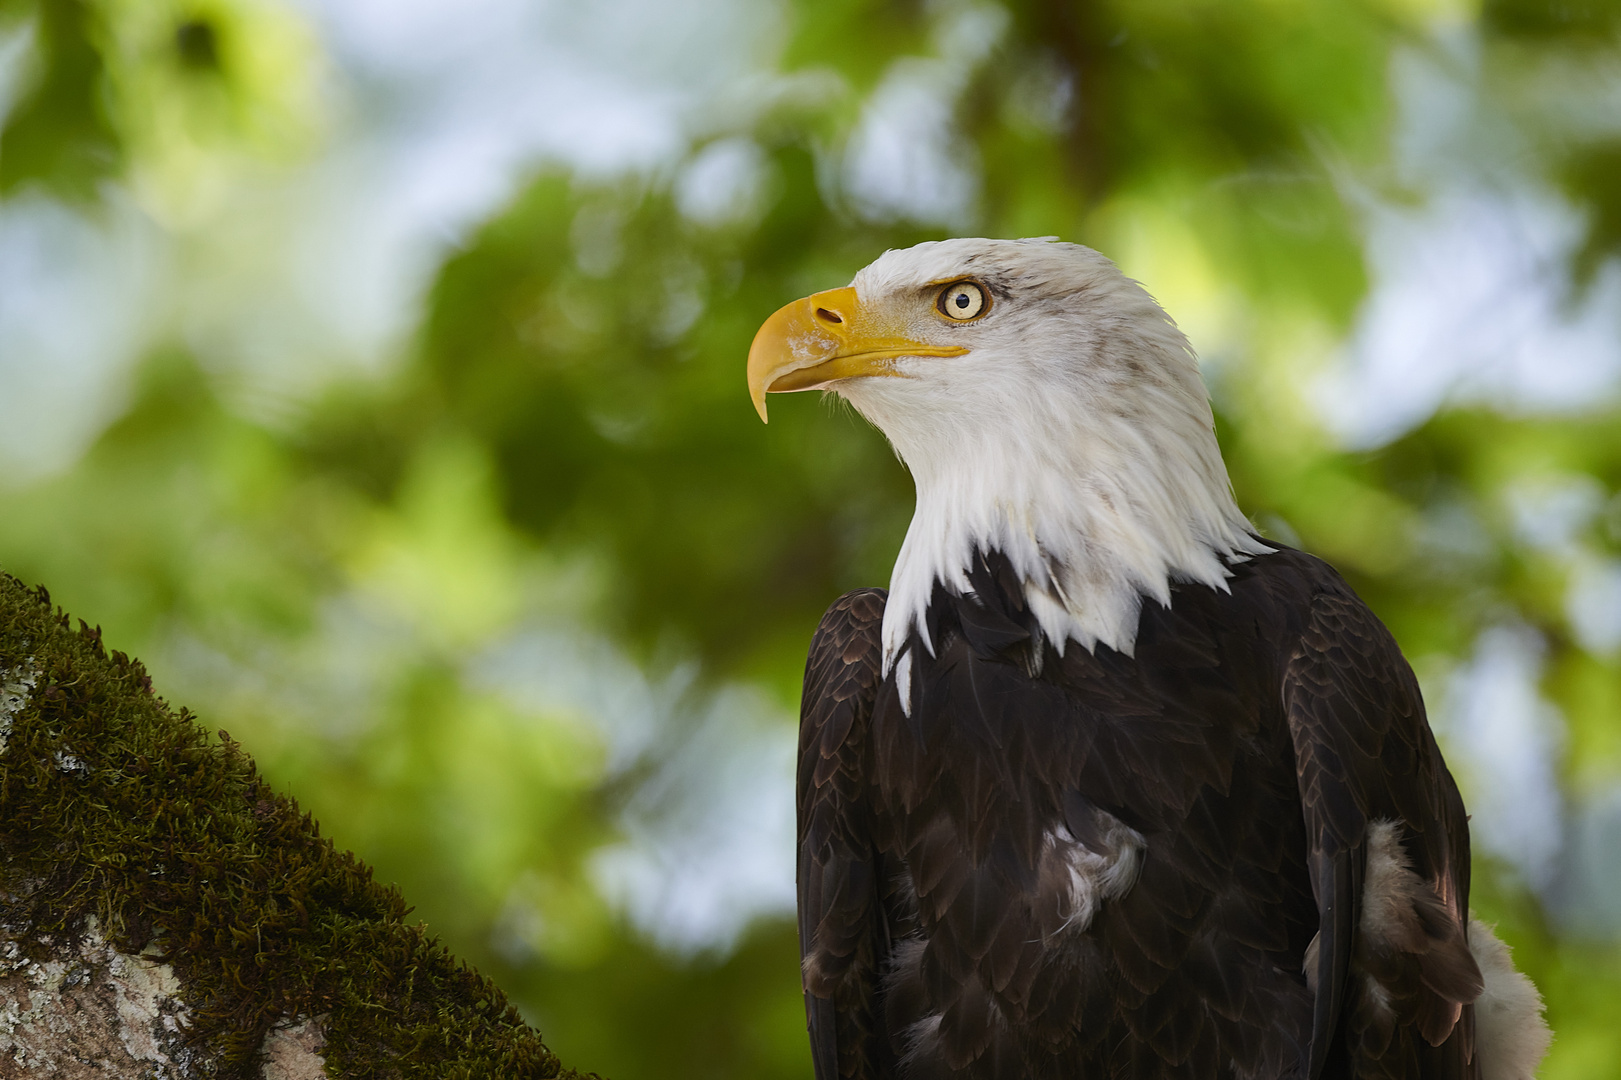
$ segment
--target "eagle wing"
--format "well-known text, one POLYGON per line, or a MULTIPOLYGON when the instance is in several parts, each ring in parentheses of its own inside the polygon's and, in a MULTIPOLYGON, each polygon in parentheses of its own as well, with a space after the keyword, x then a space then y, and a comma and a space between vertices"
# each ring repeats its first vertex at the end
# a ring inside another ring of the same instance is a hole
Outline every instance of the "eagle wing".
POLYGON ((1283 700, 1294 748, 1309 848, 1307 861, 1319 911, 1319 932, 1306 956, 1306 974, 1316 994, 1308 1077, 1337 1076, 1346 1064, 1355 1076, 1473 1077, 1473 1008, 1483 983, 1466 938, 1470 843, 1463 804, 1429 729, 1416 679, 1388 631, 1346 585, 1337 581, 1313 597, 1303 632, 1284 671, 1283 700))
POLYGON ((868 728, 882 675, 880 634, 886 595, 883 589, 862 589, 841 596, 823 616, 809 651, 802 699, 797 781, 798 866, 797 871, 799 926, 807 1018, 817 1080, 875 1077, 883 1071, 889 1048, 880 1016, 874 1015, 881 966, 890 949, 889 921, 883 909, 884 874, 874 842, 866 789, 870 773, 868 728))

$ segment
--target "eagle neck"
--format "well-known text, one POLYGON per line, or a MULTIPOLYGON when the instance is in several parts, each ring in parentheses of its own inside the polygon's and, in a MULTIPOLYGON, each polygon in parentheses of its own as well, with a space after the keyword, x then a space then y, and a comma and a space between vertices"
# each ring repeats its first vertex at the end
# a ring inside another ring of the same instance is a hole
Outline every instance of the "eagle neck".
MULTIPOLYGON (((937 584, 954 596, 973 596, 969 573, 973 560, 998 552, 1007 559, 1042 636, 1061 656, 1071 640, 1090 651, 1100 644, 1130 655, 1134 648, 1141 606, 1145 598, 1169 607, 1173 581, 1199 582, 1226 591, 1230 563, 1265 551, 1236 505, 1212 430, 1147 432, 1139 425, 1115 425, 1094 416, 1086 427, 1059 432, 1045 424, 1047 438, 1029 438, 1016 431, 986 431, 981 439, 966 438, 961 430, 944 434, 947 445, 902 445, 914 440, 891 438, 914 474, 918 503, 893 571, 883 625, 884 671, 890 674, 913 638, 933 656, 927 609, 937 584)), ((901 674, 910 675, 911 659, 907 658, 901 674)))

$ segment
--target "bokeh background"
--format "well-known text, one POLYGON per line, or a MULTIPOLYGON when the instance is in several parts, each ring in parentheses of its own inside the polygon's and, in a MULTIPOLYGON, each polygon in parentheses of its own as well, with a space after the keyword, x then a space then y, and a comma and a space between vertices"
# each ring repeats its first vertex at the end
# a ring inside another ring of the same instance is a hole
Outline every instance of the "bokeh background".
POLYGON ((820 610, 842 589, 884 582, 911 510, 910 482, 874 431, 809 394, 775 401, 767 429, 749 407, 742 369, 752 330, 783 301, 846 281, 884 248, 950 235, 1061 236, 1101 248, 1165 302, 1201 352, 1239 500, 1264 532, 1333 560, 1387 622, 1412 660, 1475 817, 1476 903, 1543 988, 1557 1036, 1544 1078, 1621 1076, 1621 154, 1621 4, 1596 0, 937 0, 0 0, 0 562, 147 662, 167 695, 246 744, 267 776, 404 892, 431 929, 505 988, 569 1063, 623 1080, 809 1077, 792 926, 792 756, 801 659, 820 610))

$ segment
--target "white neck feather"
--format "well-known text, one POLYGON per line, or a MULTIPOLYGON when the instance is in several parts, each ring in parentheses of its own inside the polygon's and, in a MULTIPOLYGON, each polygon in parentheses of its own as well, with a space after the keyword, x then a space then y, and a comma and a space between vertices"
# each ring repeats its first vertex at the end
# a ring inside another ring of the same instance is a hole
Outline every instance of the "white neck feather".
POLYGON ((1228 559, 1267 551, 1255 540, 1230 495, 1226 473, 1211 434, 1207 445, 1159 445, 1145 432, 1113 432, 1076 425, 1052 446, 1011 448, 1001 441, 958 447, 949 455, 896 446, 913 470, 917 491, 916 510, 893 571, 883 630, 886 674, 914 626, 932 655, 924 614, 936 581, 960 596, 970 591, 966 572, 975 553, 1001 552, 1009 559, 1045 636, 1061 656, 1069 639, 1090 650, 1100 643, 1130 655, 1144 596, 1169 606, 1172 580, 1194 581, 1225 590, 1228 559))

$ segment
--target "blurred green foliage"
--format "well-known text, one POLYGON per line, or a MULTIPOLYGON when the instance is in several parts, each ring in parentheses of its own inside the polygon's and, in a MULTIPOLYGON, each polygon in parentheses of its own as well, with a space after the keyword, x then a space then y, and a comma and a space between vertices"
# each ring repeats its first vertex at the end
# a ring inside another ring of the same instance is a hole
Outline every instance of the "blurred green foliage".
MULTIPOLYGON (((1435 699, 1489 626, 1527 625, 1547 643, 1540 688, 1568 727, 1559 770, 1573 806, 1621 780, 1621 659, 1583 648, 1567 610, 1583 569, 1621 556, 1621 413, 1612 397, 1563 415, 1459 403, 1375 450, 1346 450, 1319 421, 1313 395, 1369 290, 1362 215, 1368 199, 1422 199, 1394 159, 1392 65, 1402 54, 1453 64, 1446 42, 1465 40, 1481 111, 1513 123, 1515 167, 1584 214, 1572 279, 1584 289, 1621 248, 1621 182, 1614 125, 1576 123, 1558 78, 1617 78, 1621 5, 1593 0, 1383 0, 1314 5, 1277 0, 1149 0, 989 5, 800 1, 786 5, 774 94, 692 124, 685 157, 665 169, 608 179, 543 168, 442 264, 399 361, 378 375, 340 380, 274 422, 252 416, 178 335, 143 361, 127 406, 72 469, 5 492, 0 564, 103 625, 111 643, 147 658, 160 681, 237 737, 336 837, 401 886, 431 928, 521 1002, 568 1064, 618 1077, 809 1077, 791 924, 756 924, 733 952, 684 957, 661 951, 605 905, 589 872, 594 852, 613 841, 640 774, 611 768, 601 732, 575 715, 529 712, 468 676, 470 657, 539 618, 614 640, 656 678, 697 663, 696 696, 730 680, 761 686, 791 711, 809 631, 833 595, 885 580, 910 513, 909 481, 879 437, 846 412, 803 397, 774 400, 767 429, 749 408, 741 370, 753 329, 783 301, 843 282, 884 249, 950 234, 1057 235, 1096 246, 1150 286, 1209 359, 1220 433, 1240 502, 1262 528, 1334 561, 1393 629, 1435 699), (973 182, 959 221, 920 220, 863 196, 840 157, 889 81, 910 73, 944 100, 953 158, 973 182), (705 155, 741 145, 756 156, 755 185, 716 212, 683 208, 682 181, 705 155), (1573 490, 1593 508, 1554 544, 1526 532, 1525 506, 1573 490)), ((4 0, 0 24, 33 26, 33 54, 0 134, 0 189, 95 201, 123 184, 168 228, 183 229, 197 191, 231 181, 234 160, 297 161, 323 138, 318 45, 293 14, 267 5, 4 0)), ((1614 941, 1577 939, 1508 868, 1481 857, 1474 900, 1543 988, 1557 1037, 1545 1078, 1611 1077, 1621 1061, 1621 955, 1614 941)))

